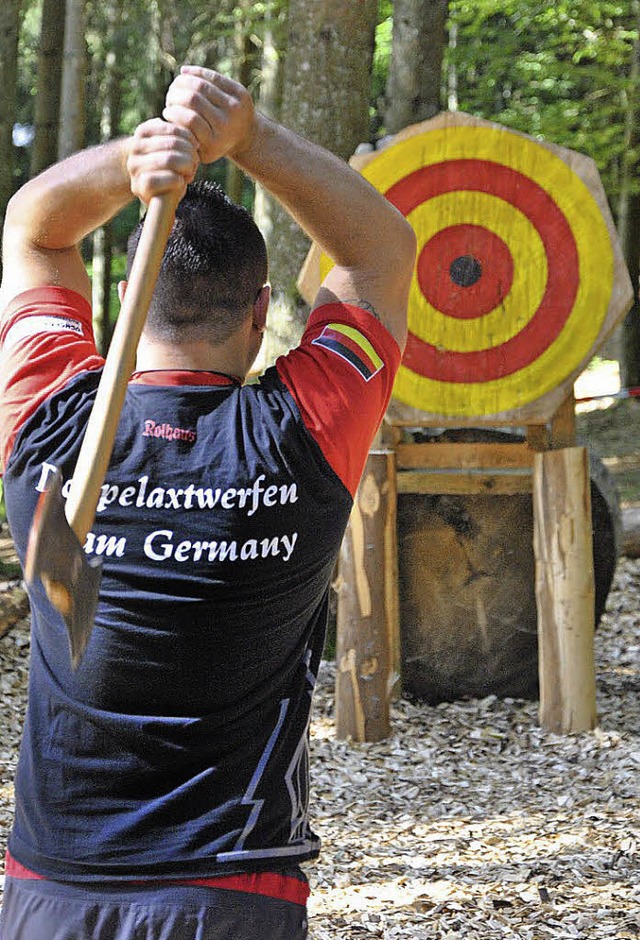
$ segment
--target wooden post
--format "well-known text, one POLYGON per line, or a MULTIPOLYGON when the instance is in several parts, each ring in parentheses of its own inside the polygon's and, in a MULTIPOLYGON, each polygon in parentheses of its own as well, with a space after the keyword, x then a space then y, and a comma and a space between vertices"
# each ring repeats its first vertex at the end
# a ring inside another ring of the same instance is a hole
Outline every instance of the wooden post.
POLYGON ((341 584, 338 597, 336 656, 337 665, 336 688, 336 733, 338 738, 359 741, 380 741, 390 734, 389 709, 395 686, 399 682, 400 656, 397 578, 395 457, 393 451, 383 450, 370 453, 356 497, 343 543, 340 562, 341 584))
POLYGON ((527 440, 531 448, 537 451, 566 448, 575 446, 576 438, 575 397, 572 388, 569 393, 552 417, 548 424, 527 426, 527 440))
POLYGON ((534 547, 536 563, 536 589, 538 621, 540 696, 540 723, 553 732, 568 733, 592 729, 596 725, 595 676, 593 643, 594 627, 594 581, 591 524, 590 485, 587 449, 583 447, 574 447, 537 454, 534 461, 534 547))

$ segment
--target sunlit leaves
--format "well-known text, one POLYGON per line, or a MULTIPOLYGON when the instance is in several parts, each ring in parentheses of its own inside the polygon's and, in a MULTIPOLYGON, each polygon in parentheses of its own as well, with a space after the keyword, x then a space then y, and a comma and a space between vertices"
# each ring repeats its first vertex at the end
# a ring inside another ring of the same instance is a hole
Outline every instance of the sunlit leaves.
POLYGON ((629 89, 629 66, 636 33, 637 12, 634 0, 560 0, 554 3, 541 3, 534 0, 450 0, 451 23, 458 27, 457 44, 449 53, 449 62, 457 71, 459 108, 591 155, 600 167, 610 197, 617 193, 629 89))

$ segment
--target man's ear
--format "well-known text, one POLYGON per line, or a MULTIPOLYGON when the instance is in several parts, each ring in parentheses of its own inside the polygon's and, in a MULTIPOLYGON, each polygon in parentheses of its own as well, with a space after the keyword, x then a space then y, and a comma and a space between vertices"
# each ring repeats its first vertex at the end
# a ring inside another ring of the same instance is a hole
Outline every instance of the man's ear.
POLYGON ((123 302, 128 282, 124 280, 118 282, 117 286, 118 296, 121 305, 123 302))
POLYGON ((260 333, 264 333, 266 326, 267 313, 269 305, 271 293, 270 285, 266 284, 260 290, 253 305, 252 326, 260 333))

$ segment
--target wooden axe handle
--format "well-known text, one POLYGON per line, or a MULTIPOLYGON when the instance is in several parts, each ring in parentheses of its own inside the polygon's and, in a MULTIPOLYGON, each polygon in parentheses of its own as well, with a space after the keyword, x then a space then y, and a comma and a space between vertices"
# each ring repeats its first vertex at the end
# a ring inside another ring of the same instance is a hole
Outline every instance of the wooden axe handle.
POLYGON ((93 524, 99 498, 111 455, 129 379, 134 370, 138 342, 143 328, 179 200, 177 194, 170 193, 151 198, 132 266, 124 299, 118 318, 74 472, 65 512, 69 523, 82 545, 93 524))

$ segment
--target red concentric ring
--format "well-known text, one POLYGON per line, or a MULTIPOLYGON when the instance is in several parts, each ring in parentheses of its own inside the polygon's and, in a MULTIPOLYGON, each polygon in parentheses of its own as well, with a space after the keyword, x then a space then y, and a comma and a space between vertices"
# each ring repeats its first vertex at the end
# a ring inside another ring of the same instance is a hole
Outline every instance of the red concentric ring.
MULTIPOLYGON (((420 168, 389 188, 384 195, 406 216, 414 210, 436 196, 457 191, 479 191, 503 200, 518 209, 527 217, 539 234, 546 252, 548 271, 547 285, 542 300, 524 327, 512 338, 494 347, 468 352, 460 352, 438 349, 409 332, 403 363, 412 371, 433 380, 459 383, 492 381, 513 374, 536 360, 557 338, 573 309, 579 286, 579 259, 576 243, 568 221, 549 194, 529 177, 507 166, 487 160, 461 159, 443 162, 420 168)), ((515 264, 527 262, 525 256, 515 259, 515 264)))
POLYGON ((420 254, 417 265, 417 276, 421 291, 430 304, 442 314, 461 319, 472 319, 483 316, 499 305, 508 294, 512 284, 514 267, 512 255, 507 245, 498 235, 481 226, 468 224, 458 224, 440 230, 427 243, 420 254), (468 276, 474 278, 472 283, 460 283, 455 274, 455 264, 464 260, 476 265, 477 274, 468 276))

